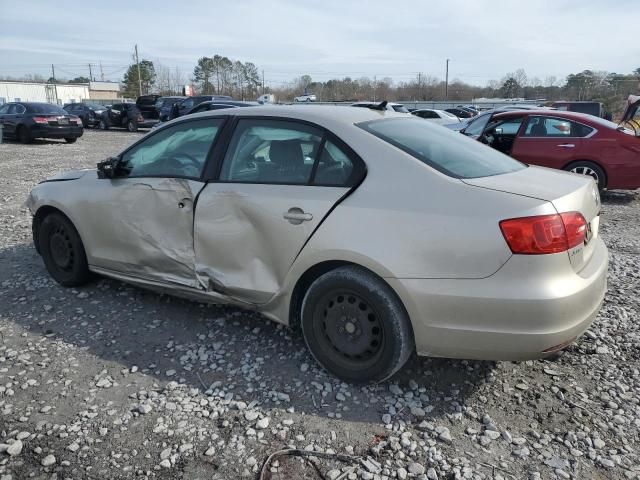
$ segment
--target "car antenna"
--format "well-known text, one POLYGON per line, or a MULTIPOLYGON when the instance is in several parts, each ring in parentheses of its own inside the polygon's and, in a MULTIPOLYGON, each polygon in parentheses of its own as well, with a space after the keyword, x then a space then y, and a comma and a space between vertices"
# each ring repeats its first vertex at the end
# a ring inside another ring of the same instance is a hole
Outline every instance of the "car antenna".
POLYGON ((388 103, 386 100, 385 100, 378 104, 372 105, 369 108, 377 110, 386 110, 386 107, 388 103))

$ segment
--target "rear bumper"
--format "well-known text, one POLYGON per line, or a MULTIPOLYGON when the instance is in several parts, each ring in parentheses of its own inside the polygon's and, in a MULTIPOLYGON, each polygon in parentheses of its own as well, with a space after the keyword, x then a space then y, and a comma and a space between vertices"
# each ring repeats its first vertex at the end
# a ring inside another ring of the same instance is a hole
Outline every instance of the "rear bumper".
POLYGON ((541 358, 550 354, 555 347, 571 343, 589 327, 596 317, 605 295, 608 260, 608 252, 601 239, 597 237, 592 258, 580 273, 575 273, 570 267, 565 253, 545 256, 545 258, 515 255, 495 274, 485 279, 467 280, 387 279, 401 297, 412 320, 418 353, 422 355, 485 360, 521 360, 541 358))
POLYGON ((32 138, 80 138, 83 134, 83 128, 80 126, 59 126, 61 127, 35 125, 30 128, 32 138))

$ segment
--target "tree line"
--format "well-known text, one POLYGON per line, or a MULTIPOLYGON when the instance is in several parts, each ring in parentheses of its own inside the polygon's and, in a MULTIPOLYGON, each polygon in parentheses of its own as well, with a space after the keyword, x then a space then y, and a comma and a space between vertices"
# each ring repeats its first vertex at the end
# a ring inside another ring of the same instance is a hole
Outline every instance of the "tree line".
MULTIPOLYGON (((349 76, 322 81, 313 80, 310 75, 302 75, 279 86, 264 86, 264 92, 274 94, 280 102, 288 102, 305 92, 314 93, 319 101, 348 101, 371 100, 406 101, 467 101, 480 98, 519 98, 552 101, 559 100, 582 101, 586 100, 603 102, 608 110, 615 113, 622 108, 624 99, 630 94, 637 94, 640 90, 640 67, 631 72, 624 73, 590 70, 573 73, 561 80, 551 75, 545 78, 529 77, 523 69, 508 73, 498 80, 491 80, 484 86, 473 85, 455 78, 446 85, 442 79, 425 73, 417 73, 415 77, 407 81, 396 81, 389 77, 372 79, 368 77, 353 78, 349 76)), ((142 87, 142 94, 155 93, 162 95, 182 95, 185 84, 193 85, 197 94, 211 94, 227 95, 243 100, 255 100, 263 88, 259 69, 253 62, 244 62, 216 54, 210 57, 204 56, 198 59, 191 75, 186 75, 177 68, 172 69, 145 59, 140 62, 140 69, 134 61, 127 69, 122 79, 123 95, 127 98, 137 98, 142 87)), ((36 75, 27 75, 21 79, 29 81, 44 81, 43 77, 36 75)), ((77 77, 67 82, 72 83, 85 83, 90 80, 86 77, 77 77)), ((55 79, 59 83, 66 83, 65 79, 55 79)))

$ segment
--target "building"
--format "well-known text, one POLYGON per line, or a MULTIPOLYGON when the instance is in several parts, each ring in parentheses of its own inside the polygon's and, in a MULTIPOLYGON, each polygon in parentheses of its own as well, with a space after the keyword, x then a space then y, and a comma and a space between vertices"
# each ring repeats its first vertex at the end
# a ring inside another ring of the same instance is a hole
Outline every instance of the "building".
POLYGON ((84 84, 59 84, 12 81, 0 81, 0 104, 17 101, 30 102, 46 102, 61 105, 89 100, 108 102, 121 98, 119 84, 112 82, 92 82, 84 84))
POLYGON ((93 100, 117 100, 122 98, 120 91, 120 87, 119 83, 112 82, 96 81, 92 81, 89 85, 89 98, 93 100))

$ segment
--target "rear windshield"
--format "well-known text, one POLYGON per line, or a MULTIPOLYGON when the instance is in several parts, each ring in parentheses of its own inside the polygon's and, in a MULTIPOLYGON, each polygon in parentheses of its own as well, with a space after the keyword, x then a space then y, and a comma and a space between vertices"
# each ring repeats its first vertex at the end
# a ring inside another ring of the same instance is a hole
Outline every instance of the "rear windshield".
POLYGON ((30 113, 46 114, 50 114, 67 115, 68 113, 62 108, 55 105, 42 103, 43 104, 30 104, 26 105, 27 109, 30 113))
POLYGON ((525 165, 493 149, 460 134, 429 123, 420 118, 410 117, 408 118, 394 118, 369 121, 358 124, 359 127, 402 150, 435 169, 447 175, 457 178, 474 178, 498 175, 525 169, 525 165))

